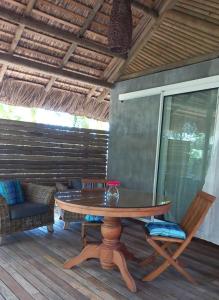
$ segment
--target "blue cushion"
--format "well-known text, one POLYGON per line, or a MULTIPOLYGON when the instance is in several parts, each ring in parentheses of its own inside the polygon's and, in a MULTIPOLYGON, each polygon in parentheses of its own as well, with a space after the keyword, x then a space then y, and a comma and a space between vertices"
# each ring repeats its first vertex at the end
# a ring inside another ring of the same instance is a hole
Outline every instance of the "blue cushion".
POLYGON ((85 221, 90 222, 102 223, 103 222, 103 218, 104 217, 100 216, 86 215, 85 217, 85 221))
POLYGON ((176 238, 181 239, 186 239, 186 235, 184 231, 182 230, 178 224, 170 222, 162 221, 158 221, 160 222, 150 222, 147 224, 145 226, 149 232, 151 236, 160 236, 176 238))
POLYGON ((80 178, 76 178, 72 180, 69 180, 68 185, 69 188, 72 189, 81 190, 82 188, 82 183, 80 178))
POLYGON ((10 217, 13 221, 13 219, 19 219, 33 216, 47 213, 49 210, 49 206, 44 204, 29 202, 24 202, 26 203, 11 205, 9 208, 10 217))
POLYGON ((10 205, 16 204, 17 197, 16 192, 15 183, 14 185, 14 180, 6 180, 4 181, 0 181, 0 193, 5 199, 7 204, 10 205))
POLYGON ((10 205, 21 203, 25 202, 24 201, 24 198, 22 188, 20 182, 17 180, 6 180, 4 181, 0 181, 0 193, 5 199, 7 204, 10 205))
POLYGON ((15 186, 16 198, 16 202, 17 204, 22 203, 24 203, 24 196, 22 188, 20 181, 16 180, 14 182, 15 186))

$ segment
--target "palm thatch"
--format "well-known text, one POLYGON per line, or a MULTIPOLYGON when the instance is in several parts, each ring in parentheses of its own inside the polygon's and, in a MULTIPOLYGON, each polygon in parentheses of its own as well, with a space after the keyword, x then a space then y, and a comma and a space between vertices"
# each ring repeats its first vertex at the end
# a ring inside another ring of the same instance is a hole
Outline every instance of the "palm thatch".
POLYGON ((133 38, 132 47, 127 57, 112 53, 109 49, 107 43, 108 28, 113 0, 0 0, 0 79, 1 87, 0 101, 16 105, 42 107, 91 117, 103 121, 108 120, 109 111, 110 89, 113 83, 121 79, 126 79, 161 70, 167 68, 171 68, 219 56, 219 3, 214 0, 205 1, 201 0, 132 0, 133 28, 133 38))

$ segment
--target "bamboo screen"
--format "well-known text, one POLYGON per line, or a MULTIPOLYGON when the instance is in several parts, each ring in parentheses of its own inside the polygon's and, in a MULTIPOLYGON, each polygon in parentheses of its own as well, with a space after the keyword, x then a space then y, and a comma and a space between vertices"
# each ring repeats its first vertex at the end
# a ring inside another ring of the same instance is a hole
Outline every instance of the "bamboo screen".
POLYGON ((106 171, 108 140, 108 132, 99 130, 82 129, 48 125, 0 119, 0 179, 11 179, 15 178, 22 181, 49 184, 53 184, 56 182, 66 182, 71 179, 80 177, 101 178, 106 178, 106 171))

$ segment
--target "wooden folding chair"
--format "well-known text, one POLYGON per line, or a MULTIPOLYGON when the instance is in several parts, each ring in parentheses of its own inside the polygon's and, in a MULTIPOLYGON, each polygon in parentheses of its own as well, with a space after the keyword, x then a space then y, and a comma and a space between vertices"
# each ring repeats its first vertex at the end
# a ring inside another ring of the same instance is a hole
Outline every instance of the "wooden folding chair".
MULTIPOLYGON (((89 179, 86 178, 82 179, 82 189, 84 192, 88 192, 105 191, 106 189, 107 180, 105 179, 89 179)), ((90 227, 100 228, 101 227, 101 223, 90 222, 86 221, 82 221, 81 224, 81 237, 83 246, 84 248, 87 244, 87 228, 90 227)))
POLYGON ((147 242, 153 247, 155 251, 152 255, 141 262, 141 266, 144 266, 150 263, 155 261, 157 255, 159 255, 165 258, 165 261, 157 268, 143 278, 143 281, 151 281, 157 277, 163 272, 171 265, 180 273, 191 283, 195 283, 195 281, 189 273, 184 269, 182 264, 178 262, 178 258, 186 248, 189 244, 202 223, 209 209, 215 200, 215 197, 204 192, 199 192, 191 204, 180 225, 180 227, 184 230, 186 234, 186 238, 185 240, 169 237, 156 236, 152 236, 148 233, 147 228, 145 233, 147 242), (169 247, 174 244, 178 247, 174 251, 169 247))

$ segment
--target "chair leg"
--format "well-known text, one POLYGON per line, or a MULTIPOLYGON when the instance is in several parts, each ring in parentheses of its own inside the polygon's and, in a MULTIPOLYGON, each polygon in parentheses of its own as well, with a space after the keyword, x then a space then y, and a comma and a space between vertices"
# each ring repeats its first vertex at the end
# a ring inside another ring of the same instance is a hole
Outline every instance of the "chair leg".
POLYGON ((83 248, 87 245, 87 240, 86 235, 87 237, 86 230, 86 226, 83 222, 81 225, 81 237, 83 248))
POLYGON ((64 227, 63 228, 64 230, 68 230, 70 227, 70 222, 64 222, 64 227))
POLYGON ((180 266, 176 260, 178 258, 177 257, 182 253, 178 251, 179 249, 171 256, 161 247, 154 241, 151 239, 147 239, 148 243, 162 256, 166 259, 159 267, 143 278, 144 281, 150 281, 156 278, 157 277, 165 270, 171 265, 189 281, 189 282, 194 283, 195 283, 195 281, 190 274, 189 274, 180 266), (175 254, 178 253, 178 255, 175 254))
POLYGON ((52 233, 53 231, 54 233, 53 224, 49 224, 48 226, 47 224, 47 228, 48 232, 52 233))
POLYGON ((142 261, 140 262, 140 266, 145 266, 149 264, 154 263, 156 260, 156 258, 158 254, 155 250, 152 254, 142 261))
MULTIPOLYGON (((156 251, 154 251, 151 255, 142 261, 140 262, 140 266, 148 266, 146 265, 151 264, 155 262, 157 257, 157 256, 161 255, 156 251)), ((165 243, 162 245, 161 246, 162 249, 167 249, 165 248, 170 249, 168 248, 169 244, 169 243, 165 243)))
POLYGON ((4 241, 4 236, 0 236, 0 246, 3 245, 4 241))

